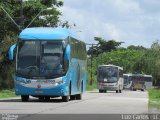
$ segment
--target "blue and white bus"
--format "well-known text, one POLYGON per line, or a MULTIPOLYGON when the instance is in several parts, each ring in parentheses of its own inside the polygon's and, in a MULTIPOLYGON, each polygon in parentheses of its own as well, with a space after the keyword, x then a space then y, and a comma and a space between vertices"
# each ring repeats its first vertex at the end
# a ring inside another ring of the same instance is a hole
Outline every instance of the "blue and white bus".
POLYGON ((68 29, 62 28, 38 27, 36 28, 26 28, 20 33, 19 38, 17 44, 11 46, 9 50, 9 59, 12 60, 14 59, 14 49, 17 48, 16 57, 16 64, 15 87, 15 91, 16 95, 21 95, 21 99, 25 102, 29 100, 29 96, 37 97, 41 100, 48 100, 53 97, 58 97, 62 96, 62 101, 67 102, 71 99, 82 99, 82 94, 86 87, 86 75, 87 77, 86 68, 86 46, 84 42, 80 41, 75 32, 68 29))

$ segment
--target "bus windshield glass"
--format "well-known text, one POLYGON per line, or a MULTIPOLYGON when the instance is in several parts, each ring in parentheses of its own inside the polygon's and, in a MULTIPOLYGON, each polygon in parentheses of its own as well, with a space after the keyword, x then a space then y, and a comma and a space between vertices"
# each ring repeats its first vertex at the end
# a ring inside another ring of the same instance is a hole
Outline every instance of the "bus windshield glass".
POLYGON ((124 83, 125 85, 129 83, 129 79, 128 81, 129 76, 125 75, 123 75, 124 81, 124 83))
POLYGON ((98 81, 102 81, 110 83, 117 82, 118 80, 118 68, 112 67, 100 67, 98 70, 98 81))
POLYGON ((18 44, 18 51, 17 62, 17 66, 16 73, 20 76, 24 76, 29 78, 40 77, 46 77, 50 78, 63 76, 65 73, 64 74, 63 63, 63 46, 62 41, 28 41, 20 40, 18 44))

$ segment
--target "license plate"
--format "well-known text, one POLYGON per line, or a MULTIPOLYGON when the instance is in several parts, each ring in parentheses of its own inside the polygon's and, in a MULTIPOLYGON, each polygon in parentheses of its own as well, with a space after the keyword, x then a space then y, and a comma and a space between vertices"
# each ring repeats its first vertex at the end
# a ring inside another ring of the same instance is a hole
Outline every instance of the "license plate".
POLYGON ((36 90, 35 93, 43 93, 43 90, 36 90))

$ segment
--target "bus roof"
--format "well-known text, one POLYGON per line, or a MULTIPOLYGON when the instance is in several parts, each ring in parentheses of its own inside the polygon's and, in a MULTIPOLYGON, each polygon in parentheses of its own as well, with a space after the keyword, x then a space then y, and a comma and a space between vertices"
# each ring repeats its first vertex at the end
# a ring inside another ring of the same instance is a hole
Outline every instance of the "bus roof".
POLYGON ((102 66, 111 67, 116 67, 123 70, 123 68, 122 67, 110 64, 106 65, 100 65, 97 67, 104 67, 102 66))
POLYGON ((78 38, 75 32, 71 31, 70 29, 62 28, 45 27, 44 27, 35 27, 31 28, 27 28, 22 31, 19 36, 20 39, 25 40, 59 40, 66 39, 68 37, 72 37, 76 39, 78 39, 78 38))

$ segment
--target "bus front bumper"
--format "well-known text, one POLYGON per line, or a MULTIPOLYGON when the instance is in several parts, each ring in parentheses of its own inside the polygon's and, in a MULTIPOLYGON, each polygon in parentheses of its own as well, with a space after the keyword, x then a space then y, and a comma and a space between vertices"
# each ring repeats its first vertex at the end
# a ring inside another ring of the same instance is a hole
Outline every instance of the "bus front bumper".
POLYGON ((116 85, 111 85, 106 84, 102 85, 97 85, 97 88, 100 90, 105 90, 114 91, 118 90, 118 86, 116 85))
POLYGON ((39 96, 54 96, 52 97, 57 96, 65 96, 67 92, 66 87, 66 85, 64 84, 60 84, 62 85, 55 86, 51 88, 36 88, 28 87, 15 83, 15 94, 18 95, 24 95, 39 96))
POLYGON ((118 87, 102 87, 98 89, 103 90, 115 91, 118 90, 118 87))

